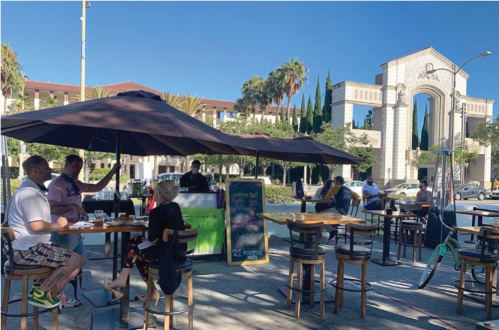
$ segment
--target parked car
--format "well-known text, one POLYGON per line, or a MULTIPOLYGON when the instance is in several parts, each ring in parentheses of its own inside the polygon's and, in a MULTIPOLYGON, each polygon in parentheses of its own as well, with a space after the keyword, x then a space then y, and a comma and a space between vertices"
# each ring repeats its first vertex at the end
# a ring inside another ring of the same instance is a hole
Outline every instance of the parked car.
POLYGON ((355 192, 361 196, 362 196, 362 188, 366 182, 353 180, 351 181, 346 181, 344 185, 346 187, 355 192))
POLYGON ((493 190, 490 195, 492 199, 499 199, 499 189, 495 190, 493 190))
MULTIPOLYGON (((59 176, 61 174, 57 173, 51 173, 52 178, 51 179, 44 182, 44 184, 48 189, 48 187, 52 180, 53 180, 59 176)), ((28 176, 23 176, 19 178, 20 180, 25 181, 27 177, 28 176)))
MULTIPOLYGON (((401 183, 392 188, 385 189, 385 193, 392 194, 396 194, 413 196, 417 195, 418 191, 420 190, 419 185, 421 184, 417 183, 401 183)), ((429 191, 433 191, 431 187, 427 187, 428 192, 429 191)))
POLYGON ((481 200, 485 199, 486 195, 486 190, 483 188, 477 185, 471 184, 466 184, 464 185, 459 185, 455 187, 455 191, 454 196, 455 200, 459 200, 463 199, 466 200, 469 198, 478 198, 476 199, 481 200))

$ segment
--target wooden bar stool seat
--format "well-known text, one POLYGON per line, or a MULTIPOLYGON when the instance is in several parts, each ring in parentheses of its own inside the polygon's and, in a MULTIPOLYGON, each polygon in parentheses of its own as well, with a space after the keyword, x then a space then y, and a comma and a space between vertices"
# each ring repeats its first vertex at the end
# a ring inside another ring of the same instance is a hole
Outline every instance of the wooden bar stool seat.
MULTIPOLYGON (((8 260, 4 263, 5 278, 2 301, 1 316, 1 329, 6 329, 7 319, 9 317, 21 318, 20 330, 27 330, 27 317, 33 316, 33 329, 38 329, 38 315, 52 311, 52 328, 58 330, 58 306, 51 308, 43 308, 40 311, 38 306, 33 306, 33 312, 28 314, 28 299, 29 281, 41 281, 49 277, 53 270, 52 268, 32 265, 19 265, 14 262, 13 251, 11 243, 15 238, 12 228, 2 226, 1 231, 2 239, 7 243, 4 249, 4 253, 8 256, 8 260), (21 294, 21 299, 10 300, 11 281, 15 280, 22 281, 21 294), (21 313, 9 313, 8 310, 10 304, 21 302, 21 313)), ((55 285, 52 290, 52 295, 57 296, 57 289, 55 285)))
POLYGON ((400 260, 402 246, 403 248, 403 257, 406 257, 406 250, 407 246, 412 247, 413 249, 413 257, 412 262, 416 262, 416 249, 418 249, 419 254, 418 260, 422 260, 422 247, 424 227, 422 223, 413 221, 402 221, 400 225, 399 240, 397 260, 400 260))
POLYGON ((372 285, 367 282, 367 266, 370 261, 373 237, 377 229, 376 225, 367 226, 352 224, 348 224, 347 229, 350 234, 350 244, 337 246, 335 249, 335 257, 338 262, 337 275, 337 279, 330 282, 331 285, 336 288, 335 299, 335 305, 334 314, 338 313, 339 307, 343 307, 343 295, 344 291, 355 292, 361 292, 361 317, 364 318, 366 313, 366 292, 373 289, 372 285), (353 279, 346 279, 344 276, 344 263, 353 264, 360 264, 362 268, 361 276, 361 280, 353 279), (345 281, 356 282, 361 284, 361 289, 351 289, 345 287, 345 281), (358 235, 363 238, 358 239, 358 235), (368 244, 371 248, 367 248, 368 244))
MULTIPOLYGON (((165 295, 165 307, 164 312, 151 309, 150 303, 154 285, 154 280, 159 278, 159 269, 157 264, 149 264, 148 269, 147 291, 144 306, 144 330, 148 329, 149 313, 165 316, 164 325, 165 330, 170 329, 173 324, 173 316, 188 312, 188 326, 189 330, 193 330, 193 310, 195 306, 193 298, 193 280, 192 276, 193 262, 188 257, 185 261, 177 265, 177 270, 181 275, 182 279, 187 278, 187 297, 176 296, 176 298, 187 299, 187 309, 173 311, 174 295, 165 295)), ((174 231, 166 228, 163 234, 163 240, 166 242, 171 239, 175 239, 174 245, 185 243, 194 242, 198 235, 200 227, 195 229, 186 231, 174 231)), ((192 255, 196 244, 192 243, 192 246, 185 252, 179 252, 179 257, 192 255)))
POLYGON ((457 252, 460 263, 460 279, 454 281, 454 286, 458 287, 457 313, 461 313, 463 303, 464 291, 485 294, 485 306, 487 314, 487 319, 491 319, 492 315, 492 295, 496 295, 497 289, 493 284, 497 277, 497 265, 498 257, 495 250, 497 249, 499 240, 499 230, 492 227, 481 227, 479 236, 480 238, 480 249, 459 249, 457 252), (485 290, 481 291, 474 289, 469 289, 465 288, 465 283, 472 281, 466 281, 466 273, 468 264, 474 267, 483 267, 485 271, 485 290))
POLYGON ((290 265, 287 284, 288 292, 286 302, 286 307, 290 309, 291 303, 292 292, 296 291, 295 308, 295 317, 300 318, 301 297, 301 293, 310 295, 310 306, 313 306, 315 293, 320 293, 320 299, 321 317, 325 317, 325 300, 324 293, 326 289, 325 276, 325 249, 319 246, 319 242, 324 225, 323 223, 315 224, 302 224, 287 220, 287 224, 290 234, 290 240, 291 246, 289 250, 290 254, 290 265), (303 275, 303 265, 310 267, 310 275, 309 290, 303 289, 302 285, 303 275), (315 269, 316 265, 320 265, 320 272, 319 289, 315 289, 315 269), (297 285, 293 287, 294 264, 297 263, 297 285), (300 235, 299 239, 292 235, 294 231, 300 235))

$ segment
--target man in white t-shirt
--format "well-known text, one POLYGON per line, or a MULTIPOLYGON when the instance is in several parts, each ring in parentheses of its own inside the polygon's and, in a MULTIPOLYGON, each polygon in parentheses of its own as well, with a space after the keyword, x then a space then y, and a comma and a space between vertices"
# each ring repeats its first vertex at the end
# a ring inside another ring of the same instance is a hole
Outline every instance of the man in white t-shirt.
POLYGON ((43 283, 34 283, 27 303, 35 306, 49 308, 60 305, 60 300, 56 297, 52 297, 50 292, 53 286, 57 284, 58 292, 76 275, 80 257, 65 248, 50 243, 50 233, 67 225, 67 219, 60 216, 55 223, 51 222, 50 206, 46 194, 45 181, 50 179, 52 171, 45 159, 39 156, 31 156, 23 162, 22 166, 28 177, 17 190, 9 203, 6 213, 8 226, 12 228, 16 238, 12 243, 14 260, 9 261, 21 265, 32 265, 50 267, 55 269, 43 283))
POLYGON ((382 210, 382 207, 380 197, 386 196, 386 194, 381 193, 378 186, 374 182, 373 176, 369 175, 366 180, 366 184, 362 188, 362 195, 367 202, 363 205, 365 210, 382 210))

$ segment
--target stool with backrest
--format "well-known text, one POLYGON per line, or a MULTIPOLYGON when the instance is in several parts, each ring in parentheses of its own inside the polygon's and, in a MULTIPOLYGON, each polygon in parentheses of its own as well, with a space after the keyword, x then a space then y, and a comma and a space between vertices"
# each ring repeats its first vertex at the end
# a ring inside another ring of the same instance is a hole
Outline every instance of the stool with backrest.
POLYGON ((290 254, 290 264, 288 280, 286 284, 288 291, 286 302, 287 309, 291 304, 292 291, 296 291, 295 300, 295 317, 300 318, 301 293, 310 295, 310 306, 314 306, 314 293, 320 293, 321 318, 325 316, 324 297, 324 292, 326 288, 325 279, 325 250, 320 246, 319 242, 323 228, 323 223, 309 224, 297 223, 287 219, 287 224, 290 234, 290 241, 291 245, 289 250, 290 254), (311 286, 309 290, 302 289, 303 265, 310 267, 310 281, 307 285, 311 286), (320 264, 320 271, 319 290, 315 290, 315 266, 320 264), (295 288, 293 285, 294 263, 297 262, 297 284, 295 288), (293 233, 299 234, 298 239, 293 233))
POLYGON ((374 232, 378 229, 376 225, 367 225, 348 224, 347 229, 350 234, 350 244, 337 246, 335 249, 335 257, 338 262, 337 279, 329 283, 336 288, 335 299, 335 308, 334 313, 337 314, 339 309, 343 304, 343 295, 344 291, 357 292, 361 292, 361 318, 365 317, 366 311, 366 292, 372 290, 372 285, 367 282, 367 266, 370 261, 374 232), (345 279, 344 274, 344 263, 355 264, 360 264, 362 268, 360 280, 352 279, 345 279), (345 281, 361 282, 361 289, 351 289, 345 288, 345 281), (365 247, 370 245, 370 247, 365 247))
MULTIPOLYGON (((1 329, 6 329, 7 317, 20 317, 21 321, 20 330, 27 330, 27 317, 33 316, 33 329, 38 329, 38 315, 52 311, 52 325, 53 329, 58 329, 58 307, 49 308, 40 310, 38 306, 33 306, 33 312, 28 314, 28 291, 29 281, 40 281, 46 279, 52 273, 53 269, 48 267, 19 265, 14 262, 12 242, 16 239, 12 228, 1 226, 1 232, 2 238, 5 242, 4 252, 8 256, 5 265, 5 281, 3 291, 1 314, 1 329), (22 299, 17 299, 10 301, 11 280, 18 280, 22 281, 21 294, 22 299), (21 301, 21 313, 17 314, 9 313, 8 308, 10 304, 21 301)), ((54 285, 51 295, 57 296, 57 289, 54 285)))
MULTIPOLYGON (((193 299, 193 288, 192 269, 193 263, 191 259, 187 258, 183 263, 179 264, 177 269, 181 274, 182 278, 187 278, 187 308, 179 311, 173 311, 173 301, 174 295, 165 295, 165 308, 164 312, 156 311, 151 309, 150 303, 152 295, 152 289, 154 285, 154 279, 159 278, 159 270, 157 264, 149 264, 148 269, 147 291, 144 306, 145 311, 144 316, 144 330, 148 329, 149 313, 161 315, 165 315, 164 330, 169 329, 171 324, 173 324, 173 315, 175 315, 188 312, 188 329, 193 330, 193 309, 195 305, 193 299)), ((195 248, 195 241, 198 235, 200 227, 199 226, 193 230, 183 231, 176 231, 169 229, 165 229, 163 233, 163 239, 166 243, 169 240, 176 239, 172 244, 176 245, 184 243, 188 244, 192 242, 187 251, 183 252, 179 252, 178 257, 193 255, 195 248)))
MULTIPOLYGON (((341 225, 339 226, 338 227, 338 234, 336 236, 335 241, 335 245, 337 245, 340 236, 344 238, 344 241, 346 245, 346 240, 349 236, 347 231, 346 229, 346 225, 341 225), (339 231, 341 228, 344 232, 340 235, 339 231)), ((350 216, 355 217, 357 217, 358 212, 361 201, 361 199, 352 199, 351 201, 350 216)))
POLYGON ((422 222, 410 221, 402 221, 400 225, 398 250, 397 259, 400 260, 402 245, 403 247, 403 257, 407 256, 406 255, 406 247, 408 246, 413 248, 413 262, 417 261, 416 260, 416 249, 418 249, 419 255, 418 260, 421 260, 422 256, 423 232, 424 231, 422 222))
POLYGON ((496 293, 497 289, 494 285, 494 283, 497 279, 497 263, 498 259, 497 250, 499 239, 499 230, 491 227, 481 227, 479 236, 481 241, 479 243, 480 249, 459 249, 457 252, 460 263, 460 279, 455 281, 454 284, 458 289, 457 313, 461 313, 463 302, 464 291, 468 291, 485 294, 485 305, 487 313, 487 318, 491 320, 492 314, 492 295, 496 293), (483 267, 485 271, 485 291, 480 291, 473 289, 465 289, 466 278, 466 273, 468 264, 474 267, 483 267))

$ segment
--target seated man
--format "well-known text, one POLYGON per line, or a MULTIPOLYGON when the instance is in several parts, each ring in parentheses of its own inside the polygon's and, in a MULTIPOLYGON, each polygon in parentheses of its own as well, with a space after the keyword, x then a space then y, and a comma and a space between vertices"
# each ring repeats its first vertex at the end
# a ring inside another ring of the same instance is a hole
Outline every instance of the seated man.
POLYGON ((52 224, 51 219, 50 206, 46 194, 45 181, 50 180, 52 171, 45 159, 39 156, 31 156, 23 162, 22 166, 28 177, 17 190, 12 198, 6 211, 8 224, 13 229, 16 239, 12 242, 14 261, 20 265, 33 265, 54 268, 50 276, 42 283, 35 283, 29 296, 28 303, 34 306, 49 308, 60 305, 60 300, 56 297, 52 297, 50 292, 53 286, 57 285, 58 292, 62 291, 65 286, 78 272, 77 268, 80 262, 79 255, 65 248, 50 243, 50 233, 67 225, 67 218, 60 217, 52 224))
POLYGON ((187 187, 190 192, 209 193, 209 187, 208 180, 205 176, 200 173, 201 164, 199 160, 194 160, 191 164, 191 170, 183 175, 180 179, 180 187, 187 187))
POLYGON ((362 187, 362 192, 363 198, 367 201, 364 205, 364 210, 383 210, 382 200, 380 200, 380 197, 385 197, 386 194, 381 193, 378 186, 374 183, 372 175, 369 175, 366 180, 367 183, 362 187))
MULTIPOLYGON (((360 197, 358 194, 352 191, 347 187, 344 186, 345 181, 342 176, 337 176, 334 180, 334 185, 332 189, 326 194, 325 199, 331 199, 331 204, 332 208, 325 211, 326 213, 331 211, 342 215, 346 215, 348 214, 352 198, 357 199, 360 197)), ((326 231, 330 232, 329 240, 332 240, 336 235, 338 231, 338 226, 327 225, 324 227, 326 231)))

